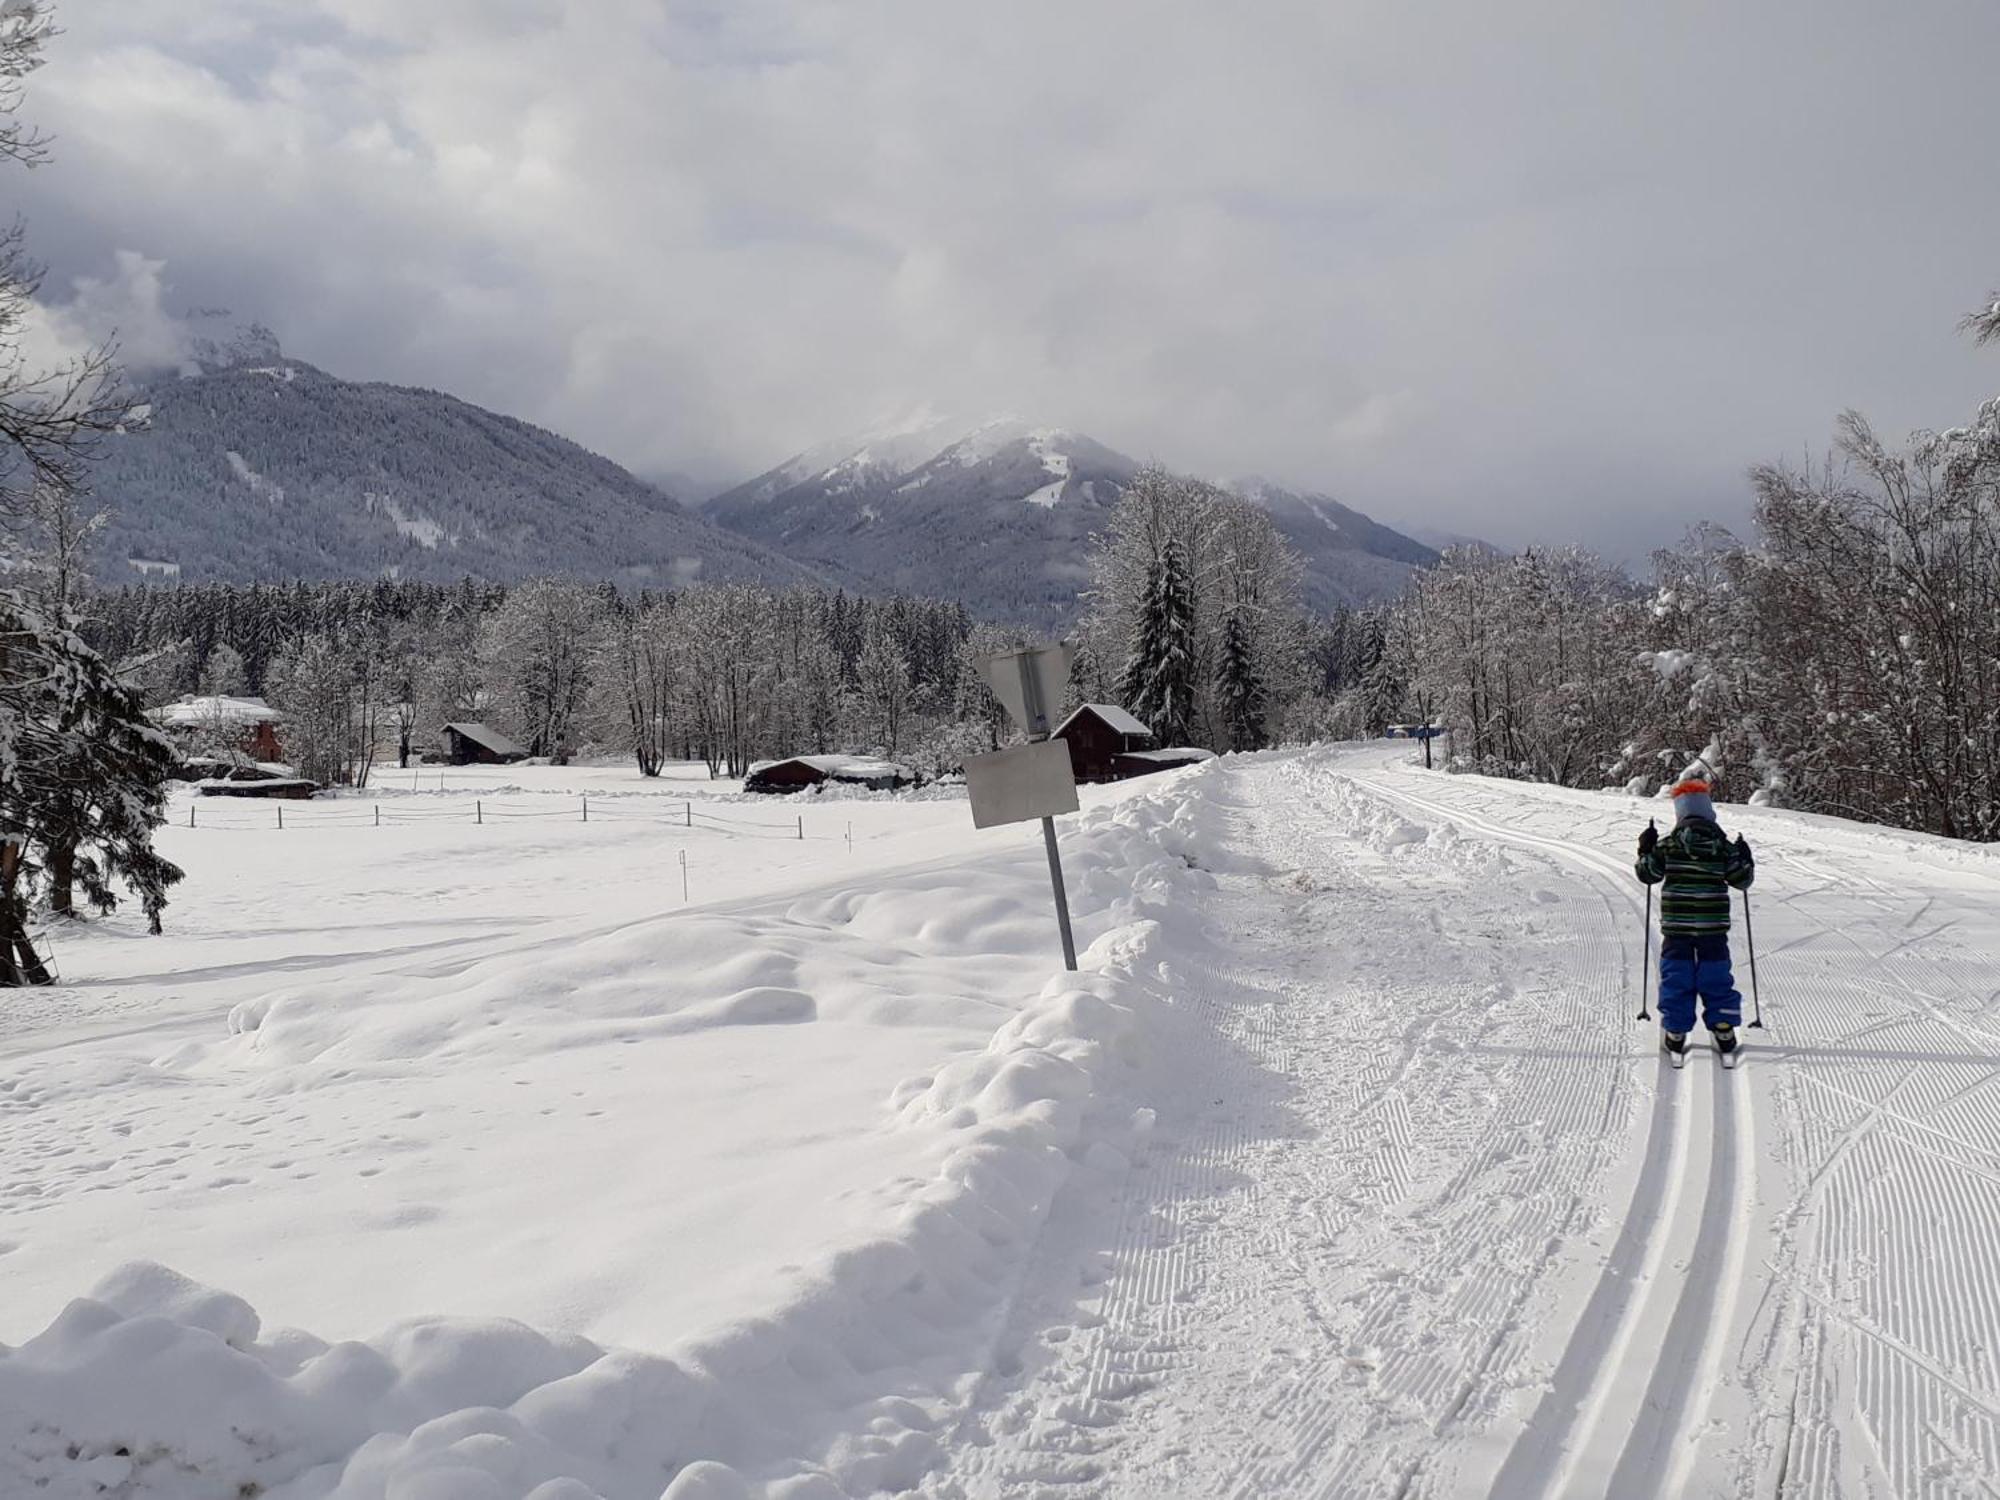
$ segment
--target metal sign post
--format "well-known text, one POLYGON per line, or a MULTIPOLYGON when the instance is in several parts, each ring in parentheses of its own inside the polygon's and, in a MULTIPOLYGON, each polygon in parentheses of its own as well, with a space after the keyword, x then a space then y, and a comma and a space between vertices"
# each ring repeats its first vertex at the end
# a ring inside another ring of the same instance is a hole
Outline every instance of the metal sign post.
MULTIPOLYGON (((1025 712, 1023 720, 1031 741, 1046 742, 1052 725, 1050 719, 1051 704, 1044 683, 1045 670, 1059 659, 1062 678, 1067 679, 1070 651, 1060 646, 1054 650, 1023 654, 1015 659, 1025 712)), ((1041 819, 1066 968, 1075 972, 1077 966, 1071 922, 1053 817, 1047 814, 1041 819)), ((1068 752, 1066 745, 1062 751, 1066 760, 1068 752)))
POLYGON ((1053 816, 1079 807, 1068 747, 1049 740, 1052 711, 1068 678, 1074 648, 1065 643, 980 658, 977 665, 995 693, 1028 734, 1030 745, 967 759, 965 769, 976 828, 1039 818, 1042 825, 1066 969, 1077 970, 1074 940, 1053 816))
POLYGON ((1420 739, 1423 743, 1426 770, 1432 768, 1432 758, 1431 741, 1449 733, 1444 727, 1430 724, 1417 725, 1396 724, 1387 726, 1387 736, 1420 739))

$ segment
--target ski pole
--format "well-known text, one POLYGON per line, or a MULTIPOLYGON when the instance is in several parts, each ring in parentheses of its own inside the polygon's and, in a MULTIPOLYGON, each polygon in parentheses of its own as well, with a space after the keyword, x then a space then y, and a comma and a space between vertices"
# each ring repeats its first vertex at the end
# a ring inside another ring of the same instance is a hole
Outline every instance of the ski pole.
MULTIPOLYGON (((1651 1018, 1648 1006, 1648 998, 1650 967, 1651 916, 1653 888, 1649 882, 1646 887, 1644 926, 1642 930, 1642 986, 1641 1009, 1635 1019, 1643 1021, 1651 1018)), ((1656 830, 1656 820, 1649 820, 1649 828, 1656 830)))
POLYGON ((1646 886, 1645 923, 1642 929, 1642 985, 1641 1008, 1635 1019, 1643 1021, 1650 1019, 1648 1004, 1652 894, 1652 885, 1646 886))
POLYGON ((1742 891, 1746 942, 1750 960, 1753 1006, 1753 1018, 1749 1024, 1753 1028, 1762 1029, 1761 1008, 1758 986, 1754 931, 1752 924, 1750 896, 1747 889, 1742 891))

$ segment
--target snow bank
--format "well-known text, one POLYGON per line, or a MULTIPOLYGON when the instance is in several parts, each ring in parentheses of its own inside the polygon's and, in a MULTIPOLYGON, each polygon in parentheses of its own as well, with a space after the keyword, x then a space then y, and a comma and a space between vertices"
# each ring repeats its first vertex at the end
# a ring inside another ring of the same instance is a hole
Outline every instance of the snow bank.
MULTIPOLYGON (((647 1354, 494 1320, 427 1318, 400 1323, 371 1340, 328 1343, 293 1330, 266 1334, 249 1304, 150 1264, 123 1267, 18 1350, 0 1349, 0 1493, 130 1500, 592 1500, 834 1499, 912 1486, 938 1458, 941 1430, 987 1353, 1053 1199, 1075 1173, 1120 1171, 1150 1131, 1147 1081, 1173 1006, 1163 967, 1164 921, 1200 883, 1217 813, 1204 794, 1222 773, 1210 765, 1079 816, 1062 841, 1083 953, 1081 973, 1056 975, 980 1048, 895 1089, 884 1128, 933 1140, 936 1174, 885 1196, 886 1222, 825 1249, 770 1310, 647 1354)), ((909 1006, 856 966, 857 944, 894 939, 908 960, 1049 948, 1047 904, 982 898, 977 872, 958 868, 677 922, 672 982, 662 982, 659 932, 645 923, 587 935, 562 952, 511 955, 444 978, 359 993, 323 987, 237 1006, 226 1039, 180 1048, 161 1065, 181 1070, 254 1069, 272 1091, 406 1072, 419 1060, 488 1065, 652 1030, 819 1023, 909 1006)))

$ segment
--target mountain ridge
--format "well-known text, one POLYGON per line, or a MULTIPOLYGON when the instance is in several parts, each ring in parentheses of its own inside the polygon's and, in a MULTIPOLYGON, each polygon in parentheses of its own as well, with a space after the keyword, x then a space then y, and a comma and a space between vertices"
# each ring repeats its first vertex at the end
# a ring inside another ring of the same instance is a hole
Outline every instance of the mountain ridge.
POLYGON ((469 574, 506 581, 558 570, 640 585, 671 586, 699 579, 785 583, 817 581, 813 571, 692 514, 670 495, 557 433, 423 387, 344 380, 282 352, 264 330, 224 345, 210 341, 178 368, 133 382, 133 419, 108 439, 92 475, 92 491, 109 512, 98 554, 97 576, 110 584, 164 578, 247 582, 299 577, 396 577, 445 581, 469 574))
MULTIPOLYGON (((1008 415, 967 423, 924 407, 851 437, 815 445, 703 502, 701 512, 725 527, 795 556, 857 588, 911 588, 911 576, 925 568, 971 607, 1013 619, 1055 620, 1074 612, 1077 591, 1089 581, 1083 553, 1140 463, 1081 433, 1008 415), (912 532, 923 539, 912 553, 912 532)), ((1412 572, 1437 560, 1437 550, 1321 493, 1293 490, 1258 479, 1224 486, 1268 511, 1305 563, 1301 594, 1315 610, 1375 602, 1398 593, 1412 572)))
MULTIPOLYGON (((135 381, 131 422, 108 439, 92 485, 109 512, 95 570, 105 583, 383 577, 445 582, 469 574, 504 582, 559 571, 631 586, 676 587, 700 580, 843 586, 857 593, 953 597, 985 619, 1058 628, 1074 618, 1089 582, 1089 549, 1140 463, 1079 431, 1007 415, 975 420, 915 407, 852 437, 818 444, 693 506, 557 433, 426 387, 345 380, 284 352, 269 331, 251 323, 192 340, 179 367, 135 381)), ((1230 487, 1267 511, 1304 560, 1303 601, 1316 611, 1392 597, 1437 551, 1325 495, 1250 478, 1230 487)))

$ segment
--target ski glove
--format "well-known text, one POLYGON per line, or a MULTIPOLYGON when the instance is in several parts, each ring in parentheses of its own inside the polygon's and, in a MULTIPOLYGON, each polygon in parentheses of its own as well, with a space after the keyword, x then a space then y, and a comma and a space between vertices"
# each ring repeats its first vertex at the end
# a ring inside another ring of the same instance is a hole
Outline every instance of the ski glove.
POLYGON ((1638 852, 1641 857, 1645 857, 1652 852, 1658 841, 1657 829, 1650 824, 1640 834, 1638 838, 1638 852))

